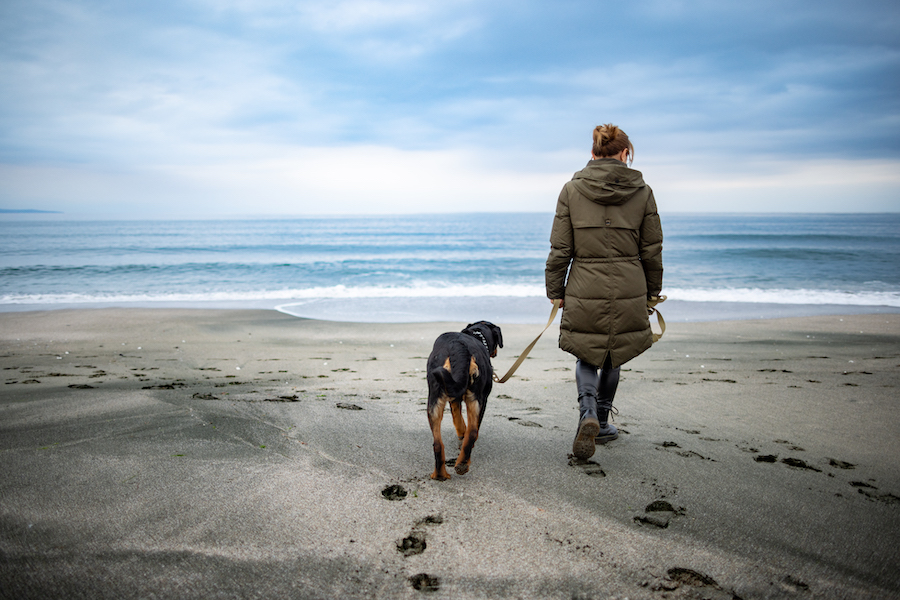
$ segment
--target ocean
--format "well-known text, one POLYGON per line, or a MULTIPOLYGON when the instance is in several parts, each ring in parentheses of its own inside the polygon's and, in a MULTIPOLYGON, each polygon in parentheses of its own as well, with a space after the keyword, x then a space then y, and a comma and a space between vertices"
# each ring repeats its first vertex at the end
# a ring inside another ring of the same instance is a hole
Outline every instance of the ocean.
MULTIPOLYGON (((0 311, 107 306, 163 306, 249 308, 274 308, 295 316, 333 320, 383 322, 488 320, 526 323, 546 321, 549 308, 542 281, 553 214, 476 214, 185 220, 79 220, 60 215, 0 215, 0 311)), ((677 319, 694 320, 840 312, 900 312, 900 214, 663 214, 664 246, 664 292, 677 319)))

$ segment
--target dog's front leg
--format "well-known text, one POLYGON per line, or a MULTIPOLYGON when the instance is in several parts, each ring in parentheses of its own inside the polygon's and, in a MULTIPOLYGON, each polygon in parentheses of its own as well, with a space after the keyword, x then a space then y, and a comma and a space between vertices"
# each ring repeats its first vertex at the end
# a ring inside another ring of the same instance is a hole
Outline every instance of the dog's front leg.
POLYGON ((462 444, 462 448, 455 464, 455 471, 461 475, 467 473, 470 467, 472 450, 478 437, 478 419, 480 411, 480 404, 471 392, 467 392, 464 398, 467 412, 467 425, 464 438, 462 444))
POLYGON ((433 435, 433 446, 435 462, 435 469, 431 476, 432 479, 439 480, 449 480, 451 477, 446 469, 445 454, 444 447, 441 436, 441 426, 443 414, 447 398, 445 395, 437 400, 434 406, 429 408, 428 415, 429 425, 433 435))

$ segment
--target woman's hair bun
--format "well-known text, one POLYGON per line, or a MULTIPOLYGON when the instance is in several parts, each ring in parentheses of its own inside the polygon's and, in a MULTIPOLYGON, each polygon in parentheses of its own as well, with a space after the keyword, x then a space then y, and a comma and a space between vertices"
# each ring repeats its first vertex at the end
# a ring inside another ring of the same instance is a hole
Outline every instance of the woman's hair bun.
POLYGON ((606 124, 595 127, 596 137, 596 141, 599 141, 601 146, 605 146, 615 141, 620 131, 617 126, 610 124, 606 124))
POLYGON ((592 152, 594 156, 598 158, 616 156, 626 149, 629 151, 629 155, 633 157, 634 151, 633 147, 627 135, 617 126, 613 124, 606 124, 596 126, 593 133, 593 143, 592 152))

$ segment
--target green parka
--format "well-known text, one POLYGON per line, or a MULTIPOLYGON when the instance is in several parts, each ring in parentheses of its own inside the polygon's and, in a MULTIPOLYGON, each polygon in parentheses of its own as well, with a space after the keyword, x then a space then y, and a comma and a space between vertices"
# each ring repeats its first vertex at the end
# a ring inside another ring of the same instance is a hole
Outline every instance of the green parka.
POLYGON ((662 231, 652 190, 644 182, 641 173, 612 158, 593 159, 563 187, 558 200, 550 241, 551 247, 545 270, 547 296, 552 299, 564 298, 559 341, 560 348, 589 363, 602 367, 608 355, 613 367, 621 365, 649 348, 652 340, 647 308, 647 297, 659 295, 662 287, 662 231))

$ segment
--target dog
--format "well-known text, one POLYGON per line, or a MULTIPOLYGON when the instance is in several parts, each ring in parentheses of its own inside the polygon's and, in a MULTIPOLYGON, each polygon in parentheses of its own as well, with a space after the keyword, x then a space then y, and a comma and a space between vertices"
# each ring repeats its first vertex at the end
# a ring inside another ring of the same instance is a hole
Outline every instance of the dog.
POLYGON ((503 345, 500 327, 489 322, 480 321, 469 325, 460 332, 444 333, 437 338, 427 363, 427 381, 429 390, 427 408, 428 421, 433 437, 435 469, 430 478, 437 480, 447 480, 451 478, 446 468, 444 447, 441 436, 441 424, 446 403, 450 404, 453 422, 460 444, 460 453, 455 463, 455 472, 460 475, 468 472, 471 460, 471 455, 485 411, 487 400, 492 388, 493 369, 490 360, 503 345), (467 419, 463 421, 462 404, 466 407, 467 419))

